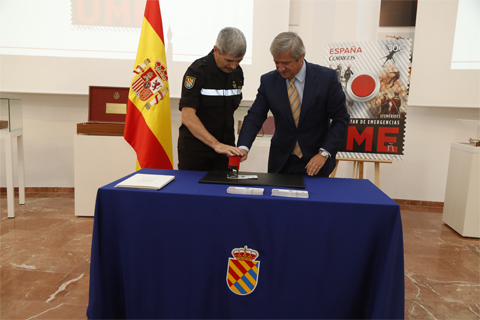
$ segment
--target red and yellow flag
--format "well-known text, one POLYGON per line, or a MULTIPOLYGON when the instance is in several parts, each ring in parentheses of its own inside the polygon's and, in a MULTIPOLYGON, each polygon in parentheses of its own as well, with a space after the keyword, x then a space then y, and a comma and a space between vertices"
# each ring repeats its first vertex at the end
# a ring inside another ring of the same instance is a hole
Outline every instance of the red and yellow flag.
POLYGON ((137 169, 146 168, 173 169, 173 161, 169 89, 162 21, 160 9, 159 0, 147 0, 140 39, 135 64, 134 74, 131 84, 128 102, 124 138, 134 149, 137 155, 137 169))

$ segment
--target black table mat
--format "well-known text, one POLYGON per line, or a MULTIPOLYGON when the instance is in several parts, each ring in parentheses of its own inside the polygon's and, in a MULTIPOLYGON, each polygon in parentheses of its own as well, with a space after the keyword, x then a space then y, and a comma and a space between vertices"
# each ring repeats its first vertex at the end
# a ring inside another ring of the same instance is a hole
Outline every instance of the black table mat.
POLYGON ((304 181, 302 175, 292 175, 269 173, 245 172, 239 171, 238 175, 254 175, 258 176, 258 179, 228 179, 227 176, 231 171, 226 170, 224 171, 211 171, 205 175, 202 179, 199 180, 199 183, 226 184, 234 186, 272 186, 305 189, 304 181))

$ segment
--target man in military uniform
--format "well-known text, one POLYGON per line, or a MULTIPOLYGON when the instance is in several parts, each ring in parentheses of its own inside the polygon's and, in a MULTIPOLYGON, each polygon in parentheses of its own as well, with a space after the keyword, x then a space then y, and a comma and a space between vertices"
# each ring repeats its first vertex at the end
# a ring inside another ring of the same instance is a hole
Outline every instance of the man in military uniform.
POLYGON ((244 79, 243 71, 239 65, 246 51, 246 40, 244 35, 239 29, 227 27, 220 31, 213 49, 208 55, 193 62, 184 74, 182 92, 179 107, 182 113, 182 124, 179 129, 178 152, 178 170, 196 170, 201 171, 220 170, 228 168, 228 156, 242 156, 241 150, 235 147, 234 122, 234 112, 238 107, 242 98, 242 90, 244 79))

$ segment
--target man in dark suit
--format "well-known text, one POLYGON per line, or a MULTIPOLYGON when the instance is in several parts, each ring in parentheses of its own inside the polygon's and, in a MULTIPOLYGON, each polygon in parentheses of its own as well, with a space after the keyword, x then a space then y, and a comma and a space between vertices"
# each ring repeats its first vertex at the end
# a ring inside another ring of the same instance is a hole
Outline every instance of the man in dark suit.
POLYGON ((271 140, 268 167, 268 173, 303 174, 328 177, 335 167, 335 157, 340 144, 346 134, 350 117, 347 111, 345 100, 345 95, 339 82, 335 70, 309 63, 305 59, 305 48, 301 39, 295 32, 285 32, 278 35, 273 41, 270 48, 271 53, 276 66, 276 70, 263 75, 261 79, 261 83, 255 100, 243 122, 237 145, 242 151, 242 161, 247 160, 248 152, 269 111, 273 114, 275 122, 275 132, 271 140))

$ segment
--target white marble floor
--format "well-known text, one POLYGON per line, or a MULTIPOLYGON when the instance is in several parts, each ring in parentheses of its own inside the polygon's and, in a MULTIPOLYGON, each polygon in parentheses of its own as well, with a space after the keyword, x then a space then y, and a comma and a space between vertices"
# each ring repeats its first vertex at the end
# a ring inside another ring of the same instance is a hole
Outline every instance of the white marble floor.
MULTIPOLYGON (((44 192, 39 191, 27 193, 26 205, 16 205, 16 219, 7 219, 6 194, 0 195, 0 280, 1 292, 0 319, 86 319, 86 310, 88 303, 90 251, 93 218, 83 218, 74 216, 74 203, 73 192, 44 192)), ((405 319, 480 319, 480 240, 464 238, 442 223, 442 207, 416 206, 401 204, 404 239, 405 265, 405 319)))

